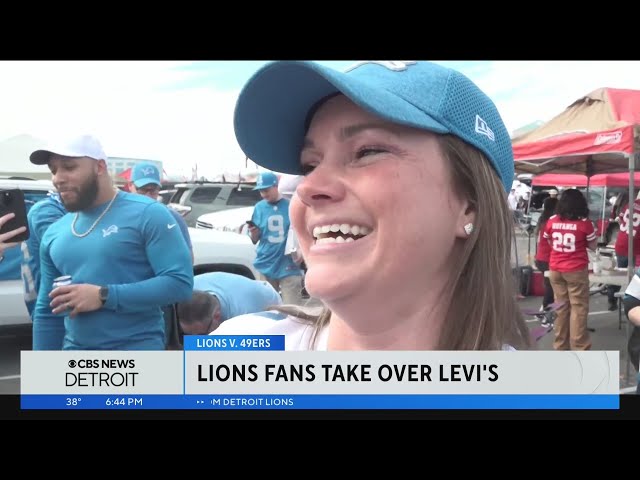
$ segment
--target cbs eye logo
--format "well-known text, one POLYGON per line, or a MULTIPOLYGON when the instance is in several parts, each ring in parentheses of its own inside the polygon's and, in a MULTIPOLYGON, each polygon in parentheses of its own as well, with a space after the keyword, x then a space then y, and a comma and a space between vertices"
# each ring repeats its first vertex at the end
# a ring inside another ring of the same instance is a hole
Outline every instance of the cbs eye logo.
POLYGON ((69 360, 67 365, 71 368, 84 368, 88 369, 95 368, 100 368, 100 361, 97 359, 81 359, 79 360, 69 360))

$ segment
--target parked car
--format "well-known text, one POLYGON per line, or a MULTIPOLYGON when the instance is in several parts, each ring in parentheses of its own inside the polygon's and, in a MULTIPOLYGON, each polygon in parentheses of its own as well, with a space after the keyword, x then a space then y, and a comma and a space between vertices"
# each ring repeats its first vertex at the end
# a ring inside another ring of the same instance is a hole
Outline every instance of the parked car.
POLYGON ((159 200, 166 205, 170 203, 171 199, 173 196, 177 191, 176 189, 169 189, 165 190, 161 190, 159 193, 159 200))
MULTIPOLYGON (((194 274, 216 271, 221 271, 238 274, 254 279, 258 277, 257 272, 253 266, 256 252, 256 248, 248 237, 228 232, 189 228, 194 255, 194 274)), ((5 260, 0 263, 0 267, 8 268, 7 279, 0 278, 0 329, 30 326, 31 322, 23 298, 23 284, 21 279, 20 266, 21 254, 20 249, 16 247, 5 252, 5 260)), ((54 188, 51 182, 41 181, 7 181, 0 178, 0 189, 19 188, 23 189, 29 201, 35 201, 45 198, 48 192, 54 188)))
POLYGON ((209 229, 232 232, 242 234, 246 234, 248 227, 246 221, 250 220, 253 213, 254 207, 242 207, 219 211, 205 214, 198 217, 196 224, 196 229, 209 229))
POLYGON ((182 214, 189 227, 195 227, 198 218, 204 214, 234 208, 254 206, 261 198, 259 191, 253 190, 255 183, 203 182, 190 182, 192 183, 175 184, 176 191, 171 198, 168 206, 182 214))
POLYGON ((189 228, 194 255, 194 274, 218 271, 239 274, 251 279, 258 279, 258 274, 253 265, 256 254, 256 247, 248 236, 243 236, 229 232, 189 228))

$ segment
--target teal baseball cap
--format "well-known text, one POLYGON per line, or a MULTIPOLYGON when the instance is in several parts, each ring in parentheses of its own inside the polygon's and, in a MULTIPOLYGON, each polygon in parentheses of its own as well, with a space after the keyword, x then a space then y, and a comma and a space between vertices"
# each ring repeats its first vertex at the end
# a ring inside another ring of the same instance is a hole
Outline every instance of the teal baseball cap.
POLYGON ((441 134, 452 134, 481 150, 487 157, 500 178, 506 191, 510 189, 514 174, 514 162, 510 136, 494 103, 478 86, 460 72, 431 62, 421 61, 381 61, 359 62, 345 71, 338 71, 314 62, 302 61, 279 61, 269 63, 256 72, 243 87, 236 104, 234 115, 234 128, 237 141, 246 156, 259 165, 273 171, 297 175, 301 174, 300 155, 305 135, 307 117, 312 107, 324 98, 337 93, 342 93, 360 107, 388 121, 441 134))
POLYGON ((257 178, 256 185, 252 190, 261 190, 265 189, 270 188, 278 184, 278 178, 274 173, 270 172, 261 172, 257 178))
POLYGON ((149 184, 153 184, 161 186, 161 179, 160 172, 157 166, 150 162, 142 162, 135 165, 132 170, 131 177, 131 181, 137 188, 141 188, 149 184))

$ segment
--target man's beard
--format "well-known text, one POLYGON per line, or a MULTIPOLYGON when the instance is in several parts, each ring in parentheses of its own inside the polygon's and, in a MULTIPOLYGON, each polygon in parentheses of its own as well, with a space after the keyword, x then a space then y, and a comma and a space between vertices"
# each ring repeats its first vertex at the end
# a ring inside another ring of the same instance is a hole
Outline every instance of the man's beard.
POLYGON ((74 202, 65 202, 64 198, 61 195, 61 200, 66 209, 70 212, 76 212, 85 210, 91 207, 94 203, 98 194, 98 176, 94 174, 86 183, 76 190, 77 198, 74 202))

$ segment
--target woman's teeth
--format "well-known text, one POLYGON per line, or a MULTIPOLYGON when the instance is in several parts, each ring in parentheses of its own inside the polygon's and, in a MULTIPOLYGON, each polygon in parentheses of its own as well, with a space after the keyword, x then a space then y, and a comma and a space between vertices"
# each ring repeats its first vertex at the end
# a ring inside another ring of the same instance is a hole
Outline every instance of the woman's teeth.
POLYGON ((357 225, 345 224, 332 224, 313 227, 313 235, 316 240, 316 244, 337 243, 348 243, 362 238, 370 233, 371 229, 369 227, 357 225))

